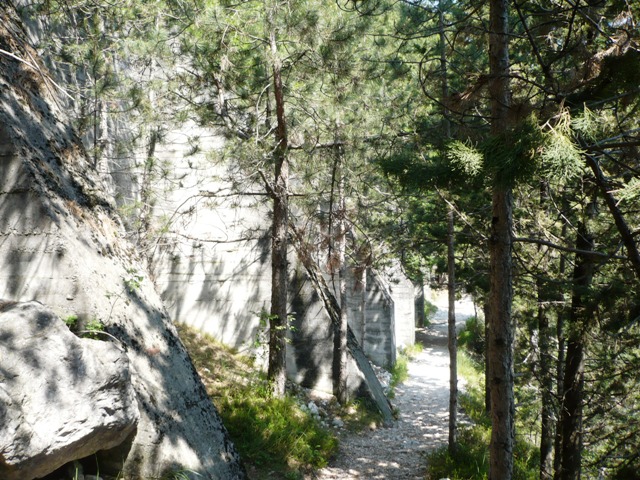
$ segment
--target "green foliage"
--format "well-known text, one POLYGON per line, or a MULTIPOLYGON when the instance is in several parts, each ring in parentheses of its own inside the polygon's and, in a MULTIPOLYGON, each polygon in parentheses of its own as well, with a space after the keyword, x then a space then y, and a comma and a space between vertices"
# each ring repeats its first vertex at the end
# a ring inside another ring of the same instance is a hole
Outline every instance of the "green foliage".
POLYGON ((408 369, 409 362, 422 352, 423 348, 422 344, 418 343, 400 349, 395 364, 390 368, 391 378, 389 386, 390 390, 388 394, 389 398, 394 398, 394 390, 396 386, 407 380, 409 376, 408 369))
POLYGON ((105 328, 104 324, 99 320, 95 318, 92 319, 87 322, 81 321, 77 315, 73 314, 66 317, 63 320, 69 329, 78 336, 85 338, 100 339, 100 332, 104 332, 105 328))
POLYGON ((447 157, 453 167, 469 178, 474 178, 484 174, 492 174, 500 184, 509 185, 530 181, 536 173, 542 173, 546 176, 567 181, 578 177, 584 170, 584 153, 574 142, 572 127, 592 136, 596 128, 600 128, 601 122, 597 122, 590 111, 585 106, 585 113, 572 122, 569 110, 562 110, 553 120, 546 123, 544 127, 540 127, 536 118, 532 116, 512 129, 496 137, 491 137, 475 146, 468 141, 453 140, 447 146, 447 157))
POLYGON ((468 142, 463 142, 455 140, 449 143, 447 147, 447 157, 452 164, 454 168, 459 169, 464 174, 470 177, 476 177, 482 173, 484 162, 484 158, 482 153, 468 142))
POLYGON ((405 346, 401 350, 401 355, 407 357, 409 360, 413 360, 419 355, 423 352, 424 348, 423 344, 417 342, 413 344, 405 346))
POLYGON ((135 268, 127 268, 127 276, 123 278, 123 282, 128 293, 133 293, 139 289, 145 277, 135 268))
MULTIPOLYGON (((264 307, 258 312, 254 312, 259 319, 258 328, 257 328, 252 346, 258 353, 258 355, 266 354, 269 339, 268 338, 268 333, 272 320, 277 319, 278 315, 270 314, 264 307)), ((295 332, 296 328, 293 324, 295 317, 293 314, 289 314, 286 319, 287 323, 286 325, 278 325, 274 328, 281 331, 286 330, 289 332, 295 332)), ((289 337, 285 338, 285 343, 290 343, 291 339, 289 337)))
POLYGON ((485 172, 489 173, 498 185, 507 186, 512 186, 518 183, 530 181, 539 167, 539 153, 543 144, 543 135, 536 118, 532 116, 520 123, 513 128, 505 131, 498 135, 490 136, 478 146, 482 152, 485 163, 485 172))
POLYGON ((430 480, 438 480, 442 478, 448 478, 452 480, 483 480, 487 478, 489 460, 488 456, 489 434, 487 429, 473 428, 475 429, 461 429, 459 436, 459 442, 455 455, 450 455, 446 447, 439 448, 427 455, 428 472, 426 478, 430 480))
POLYGON ((69 316, 64 318, 63 320, 67 326, 71 331, 75 331, 77 327, 79 319, 77 315, 73 314, 69 316))
POLYGON ((464 328, 459 332, 458 339, 458 343, 461 347, 467 349, 476 358, 481 358, 484 356, 485 344, 484 322, 482 322, 475 316, 466 320, 464 328))
MULTIPOLYGON (((584 170, 585 164, 583 156, 584 152, 576 145, 573 136, 571 117, 568 110, 563 110, 556 118, 555 124, 547 123, 547 129, 545 133, 545 142, 541 156, 542 164, 545 175, 549 178, 561 179, 568 181, 576 178, 580 176, 584 170)), ((584 121, 583 125, 585 134, 592 131, 592 127, 586 125, 592 121, 586 119, 591 116, 587 114, 588 110, 585 109, 584 121)), ((573 122, 573 125, 578 126, 578 123, 573 122)))
POLYGON ((357 398, 344 405, 339 405, 341 409, 340 413, 340 417, 345 423, 345 427, 352 432, 360 432, 369 428, 376 428, 383 423, 383 419, 379 410, 375 404, 371 399, 365 398, 357 398))
POLYGON ((425 299, 424 306, 424 312, 425 326, 428 326, 438 310, 438 307, 434 304, 425 299))
POLYGON ((395 395, 394 390, 396 386, 402 383, 408 379, 408 363, 409 361, 407 357, 403 355, 399 355, 397 358, 395 363, 391 369, 390 373, 391 373, 390 389, 388 393, 389 398, 394 398, 395 395))
POLYGON ((337 439, 307 412, 303 411, 295 399, 289 396, 282 398, 273 398, 266 383, 260 381, 241 391, 231 392, 216 401, 225 425, 243 457, 258 466, 267 466, 271 469, 279 469, 309 467, 320 468, 326 465, 329 457, 337 448, 337 439))
MULTIPOLYGON (((440 448, 427 455, 428 469, 426 480, 438 480, 442 478, 448 478, 452 480, 484 480, 488 478, 489 468, 489 445, 491 434, 490 429, 475 426, 470 428, 464 428, 460 431, 459 442, 455 453, 451 456, 446 447, 440 448)), ((537 452, 526 443, 518 439, 515 444, 513 474, 513 480, 537 480, 540 474, 537 464, 539 460, 537 452)))
POLYGON ((458 372, 460 377, 465 379, 467 383, 463 393, 460 396, 460 405, 467 416, 476 424, 488 428, 490 427, 490 419, 486 414, 485 407, 484 390, 485 380, 483 370, 483 365, 477 360, 461 348, 458 352, 458 372))
POLYGON ((98 319, 94 318, 88 322, 85 326, 85 330, 82 331, 83 337, 95 339, 100 339, 101 335, 99 333, 104 332, 105 328, 104 324, 98 319))
POLYGON ((637 200, 640 195, 640 179, 634 177, 626 184, 622 188, 616 192, 620 202, 633 202, 637 200))
POLYGON ((594 141, 611 130, 611 126, 616 120, 607 112, 597 112, 590 109, 584 104, 581 114, 575 114, 571 119, 571 113, 567 110, 563 110, 560 114, 560 120, 557 122, 561 133, 567 135, 571 135, 570 128, 587 141, 594 141))
MULTIPOLYGON (((265 478, 275 473, 280 478, 295 478, 299 471, 309 468, 319 468, 327 464, 329 458, 337 450, 337 438, 307 411, 300 408, 299 400, 288 394, 283 398, 272 398, 268 384, 250 358, 238 354, 209 337, 183 325, 178 325, 179 334, 191 357, 234 442, 245 462, 263 472, 265 478)), ((350 413, 355 423, 364 408, 359 406, 350 413)))

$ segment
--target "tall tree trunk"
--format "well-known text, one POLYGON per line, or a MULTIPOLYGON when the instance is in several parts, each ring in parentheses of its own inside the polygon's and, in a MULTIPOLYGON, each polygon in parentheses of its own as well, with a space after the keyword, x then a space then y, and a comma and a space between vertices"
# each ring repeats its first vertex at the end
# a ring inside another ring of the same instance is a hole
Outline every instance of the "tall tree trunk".
POLYGON ((513 387, 514 382, 513 361, 513 327, 511 321, 512 288, 511 231, 511 192, 494 191, 493 212, 493 227, 491 255, 491 298, 488 346, 489 382, 492 428, 490 450, 490 480, 507 480, 512 478, 513 466, 513 451, 515 432, 514 420, 515 410, 513 387))
POLYGON ((554 432, 553 397, 552 393, 553 383, 551 372, 552 357, 550 353, 550 332, 548 311, 545 305, 546 300, 543 294, 541 293, 542 285, 538 285, 538 320, 540 357, 539 358, 539 370, 542 406, 541 411, 540 465, 540 480, 551 480, 553 476, 553 446, 554 432))
MULTIPOLYGON (((556 332, 558 343, 557 353, 558 357, 556 365, 556 396, 561 402, 564 397, 564 378, 566 347, 566 342, 564 330, 566 311, 565 313, 564 309, 559 312, 557 321, 556 332)), ((560 480, 562 457, 562 431, 558 420, 556 423, 556 430, 554 442, 554 448, 555 452, 553 462, 554 480, 560 480)), ((563 408, 561 404, 560 409, 563 408)))
POLYGON ((336 153, 337 193, 338 197, 336 246, 339 271, 339 297, 340 307, 339 320, 334 333, 334 364, 337 368, 335 379, 334 392, 339 402, 344 404, 348 401, 347 380, 347 367, 348 363, 347 346, 348 313, 347 294, 346 238, 346 205, 344 191, 344 178, 342 164, 342 153, 340 145, 335 147, 336 153))
MULTIPOLYGON (((586 253, 576 253, 576 258, 573 277, 574 282, 571 307, 569 332, 567 340, 566 361, 564 376, 564 395, 561 410, 560 428, 562 429, 562 442, 560 480, 579 480, 581 476, 582 430, 582 419, 584 396, 584 345, 588 323, 589 312, 587 296, 594 269, 594 259, 586 253)), ((585 252, 593 251, 594 242, 585 225, 580 223, 576 243, 576 249, 585 252)))
POLYGON ((272 242, 272 281, 269 342, 268 378, 272 385, 272 393, 280 398, 285 392, 286 370, 286 339, 288 323, 287 314, 288 294, 288 266, 287 261, 288 239, 288 188, 289 170, 287 129, 284 102, 284 94, 281 73, 281 62, 278 53, 274 16, 274 8, 266 7, 273 80, 273 90, 276 109, 276 125, 274 136, 276 146, 273 153, 274 163, 273 207, 272 242))
MULTIPOLYGON (((447 259, 448 281, 448 345, 450 364, 449 422, 448 429, 448 450, 452 455, 456 452, 457 440, 457 415, 458 393, 457 354, 457 340, 455 306, 455 293, 456 289, 455 264, 454 209, 452 204, 448 202, 447 223, 448 227, 447 236, 447 259)), ((439 10, 440 63, 442 75, 442 96, 444 100, 449 97, 448 75, 447 66, 444 12, 441 4, 439 10)), ((450 138, 451 132, 448 109, 445 107, 443 111, 443 131, 445 138, 450 138)))
MULTIPOLYGON (((564 397, 564 373, 566 348, 565 329, 565 319, 567 315, 567 310, 563 304, 558 313, 556 328, 556 335, 558 344, 557 351, 556 374, 556 397, 561 402, 564 397)), ((560 422, 556 421, 556 430, 554 442, 555 453, 553 462, 554 476, 554 480, 559 480, 560 476, 561 468, 562 436, 562 429, 558 427, 560 422)), ((559 274, 559 278, 565 278, 566 266, 566 258, 564 254, 560 257, 559 274)), ((561 238, 567 238, 567 222, 563 222, 561 238)), ((563 201, 563 207, 566 212, 568 208, 566 197, 563 201)), ((564 294, 561 299, 564 300, 564 294)))
MULTIPOLYGON (((549 322, 549 312, 548 305, 551 300, 548 288, 544 281, 539 276, 536 283, 538 302, 539 362, 539 379, 541 391, 541 426, 540 449, 540 480, 551 480, 553 475, 553 462, 554 414, 552 389, 554 384, 551 372, 552 356, 550 351, 551 345, 551 334, 549 322)), ((549 194, 549 187, 548 182, 544 181, 540 185, 540 204, 542 211, 546 210, 549 194)), ((543 254, 543 246, 538 246, 538 253, 543 254)), ((549 263, 545 259, 542 263, 543 269, 549 263)))
MULTIPOLYGON (((490 371, 490 385, 492 430, 491 434, 489 480, 511 480, 513 473, 513 452, 515 432, 514 420, 515 410, 513 387, 514 380, 513 363, 513 328, 511 316, 512 295, 512 192, 511 187, 501 183, 498 179, 494 179, 492 198, 492 225, 489 245, 490 251, 490 307, 491 319, 489 323, 488 356, 490 371)), ((510 104, 509 69, 509 51, 508 0, 490 0, 489 50, 490 78, 489 88, 491 105, 491 133, 496 136, 502 133, 508 128, 508 115, 510 104)))
POLYGON ((457 415, 458 393, 457 356, 457 340, 455 306, 455 276, 454 211, 451 205, 448 212, 448 229, 447 240, 448 281, 448 346, 450 362, 450 385, 449 408, 449 418, 448 449, 451 454, 455 453, 457 442, 457 415))
POLYGON ((490 378, 491 378, 490 369, 488 345, 489 335, 489 326, 491 318, 490 307, 488 299, 485 299, 483 306, 483 310, 485 321, 484 332, 485 344, 484 348, 485 392, 485 412, 489 415, 491 411, 491 407, 490 378))

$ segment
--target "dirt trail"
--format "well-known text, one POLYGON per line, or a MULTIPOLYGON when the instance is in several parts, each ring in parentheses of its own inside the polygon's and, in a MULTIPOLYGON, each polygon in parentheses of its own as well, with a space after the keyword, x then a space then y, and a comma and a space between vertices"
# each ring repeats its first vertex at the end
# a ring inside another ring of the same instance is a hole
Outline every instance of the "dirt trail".
MULTIPOLYGON (((424 351, 409 364, 409 379, 396 388, 396 395, 392 402, 399 411, 399 418, 394 426, 356 434, 344 433, 340 436, 340 448, 338 454, 330 466, 317 472, 307 479, 330 480, 373 479, 399 480, 424 479, 426 462, 425 455, 428 451, 446 444, 448 433, 449 369, 447 343, 446 310, 440 309, 430 327, 416 331, 416 341, 424 344, 424 351)), ((462 314, 458 320, 459 327, 469 315, 462 314)))
POLYGON ((320 480, 379 479, 425 479, 425 453, 447 443, 449 362, 445 336, 438 330, 431 328, 427 331, 417 331, 417 340, 426 344, 423 352, 409 364, 409 377, 407 381, 396 388, 396 395, 392 402, 399 411, 399 417, 394 427, 362 432, 357 434, 346 433, 340 436, 340 450, 334 462, 328 467, 316 473, 315 478, 320 480))

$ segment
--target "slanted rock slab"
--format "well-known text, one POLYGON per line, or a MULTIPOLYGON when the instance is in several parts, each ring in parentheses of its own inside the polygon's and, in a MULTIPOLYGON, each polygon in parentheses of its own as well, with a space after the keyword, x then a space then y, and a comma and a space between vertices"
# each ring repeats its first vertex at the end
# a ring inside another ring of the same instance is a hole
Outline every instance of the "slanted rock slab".
POLYGON ((121 444, 135 430, 139 417, 137 401, 130 379, 129 361, 125 353, 112 343, 89 339, 81 339, 71 333, 62 320, 39 302, 14 303, 0 301, 0 478, 4 480, 28 480, 46 475, 66 463, 121 444))

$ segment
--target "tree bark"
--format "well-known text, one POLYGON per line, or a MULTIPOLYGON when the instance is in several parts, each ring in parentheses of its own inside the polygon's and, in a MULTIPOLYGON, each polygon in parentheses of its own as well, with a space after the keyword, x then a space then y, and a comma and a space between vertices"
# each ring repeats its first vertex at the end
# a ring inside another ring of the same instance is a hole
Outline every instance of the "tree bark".
MULTIPOLYGON (((455 257, 454 217, 455 213, 453 206, 449 203, 447 215, 447 259, 448 281, 448 347, 450 363, 450 387, 449 404, 448 449, 451 455, 455 454, 457 443, 457 413, 458 395, 457 360, 457 338, 455 308, 455 284, 456 280, 455 257)), ((444 100, 449 97, 448 74, 447 68, 446 47, 444 12, 440 5, 438 10, 439 18, 440 62, 442 77, 442 96, 444 100)), ((445 138, 450 138, 451 132, 448 109, 445 107, 443 111, 443 131, 445 138)))
POLYGON ((457 444, 457 415, 458 393, 457 356, 457 340, 455 306, 455 257, 454 228, 454 209, 450 207, 448 213, 448 243, 447 241, 448 281, 448 346, 450 361, 450 382, 449 415, 448 450, 452 455, 455 453, 457 444))
POLYGON ((552 393, 553 383, 551 372, 552 357, 550 353, 550 335, 549 318, 545 303, 546 299, 542 291, 543 286, 538 281, 538 312, 539 346, 540 351, 539 364, 539 370, 542 406, 541 411, 540 465, 540 480, 551 480, 553 476, 553 446, 554 432, 553 397, 552 393))
MULTIPOLYGON (((513 473, 513 452, 515 433, 514 417, 515 407, 513 388, 514 379, 513 364, 513 328, 511 316, 512 296, 512 193, 510 185, 504 185, 495 178, 492 195, 492 222, 489 246, 490 250, 490 309, 491 319, 489 323, 488 354, 492 428, 490 447, 489 480, 511 480, 513 473)), ((510 103, 509 76, 509 53, 508 0, 490 0, 489 52, 490 78, 489 88, 491 107, 491 135, 499 135, 507 129, 510 103)))
MULTIPOLYGON (((556 397, 561 402, 564 397, 564 374, 566 347, 565 330, 565 321, 567 314, 567 309, 563 306, 558 313, 556 328, 556 335, 558 344, 557 351, 556 374, 556 397)), ((555 453, 553 461, 554 480, 559 480, 560 476, 561 468, 562 436, 562 430, 559 426, 559 421, 556 421, 556 429, 554 443, 554 447, 555 453)), ((559 270, 559 274, 560 278, 564 278, 566 270, 566 258, 563 254, 560 259, 559 270)), ((567 222, 563 222, 561 238, 567 238, 567 231, 568 227, 567 222)), ((563 208, 566 212, 568 208, 566 197, 563 201, 563 208)), ((565 295, 562 295, 563 300, 565 295)))
MULTIPOLYGON (((553 444, 555 430, 554 425, 553 379, 551 374, 552 356, 550 351, 551 345, 551 333, 549 321, 549 312, 548 305, 552 299, 547 286, 540 276, 536 281, 536 286, 538 301, 538 310, 539 356, 538 360, 539 370, 539 380, 541 392, 541 419, 540 456, 540 480, 551 480, 553 476, 553 444)), ((549 196, 549 187, 548 182, 544 181, 540 183, 540 207, 543 211, 547 211, 547 204, 549 196)), ((548 262, 546 258, 542 261, 542 271, 546 270, 548 262)), ((544 246, 538 245, 538 253, 546 256, 542 250, 544 246)))
POLYGON ((485 391, 485 412, 489 415, 491 411, 490 379, 491 377, 490 370, 488 345, 489 335, 489 326, 491 318, 490 307, 488 299, 483 304, 483 310, 485 321, 484 331, 485 343, 484 349, 485 391))
MULTIPOLYGON (((566 349, 566 362, 564 376, 564 395, 561 410, 560 427, 562 431, 562 442, 560 480, 579 480, 581 476, 582 430, 584 394, 584 346, 588 323, 589 312, 587 296, 594 269, 594 262, 591 256, 583 254, 576 254, 576 258, 573 277, 574 282, 571 306, 570 323, 566 349)), ((584 224, 579 224, 576 246, 578 249, 586 251, 592 250, 595 242, 584 224)))
POLYGON ((490 480, 507 480, 512 478, 513 468, 513 451, 515 432, 514 420, 515 410, 513 387, 514 382, 513 359, 513 327, 511 321, 512 287, 511 230, 511 192, 495 189, 493 205, 493 226, 491 252, 491 290, 490 307, 491 319, 489 326, 488 353, 492 427, 490 449, 490 480))
POLYGON ((275 148, 273 153, 274 167, 272 240, 272 283, 269 340, 268 378, 271 383, 273 396, 282 397, 285 392, 286 370, 286 339, 288 324, 287 314, 288 298, 288 265, 287 260, 288 240, 288 188, 289 170, 287 129, 284 102, 284 95, 281 72, 281 63, 278 52, 275 25, 273 20, 274 12, 267 5, 267 17, 273 80, 273 90, 276 109, 276 127, 274 131, 275 148))
POLYGON ((334 389, 336 397, 341 404, 345 404, 348 400, 347 379, 347 367, 348 363, 347 350, 348 311, 347 298, 347 289, 346 240, 346 205, 344 191, 344 178, 342 164, 342 155, 341 146, 336 146, 338 208, 337 215, 337 227, 336 248, 338 257, 339 273, 339 299, 340 303, 339 322, 336 326, 334 337, 334 361, 337 368, 334 389))

